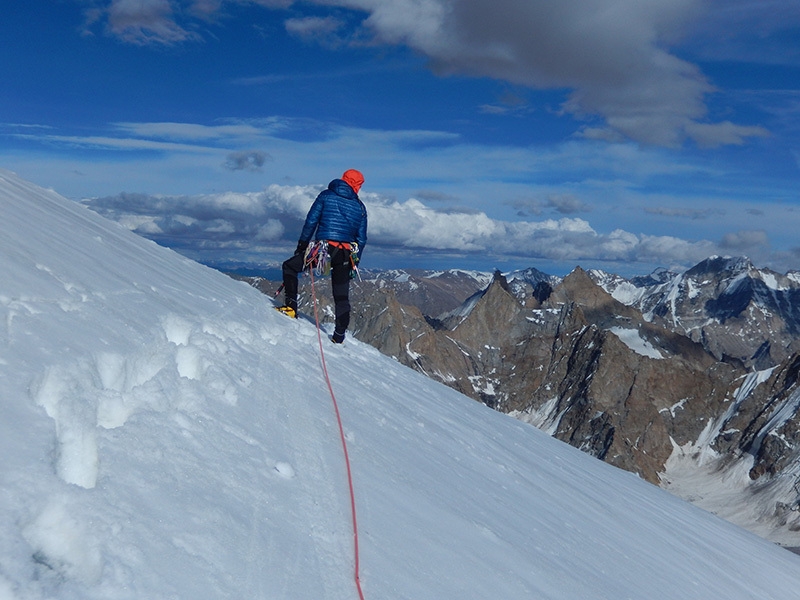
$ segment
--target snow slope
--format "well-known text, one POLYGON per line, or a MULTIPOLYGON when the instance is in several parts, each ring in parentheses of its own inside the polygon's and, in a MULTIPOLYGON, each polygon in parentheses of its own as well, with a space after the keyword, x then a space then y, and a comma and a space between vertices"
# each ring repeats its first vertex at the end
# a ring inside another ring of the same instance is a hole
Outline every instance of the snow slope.
MULTIPOLYGON (((345 465, 330 397, 321 372, 314 324, 280 316, 259 292, 132 234, 76 204, 0 170, 0 312, 0 563, 0 599, 241 599, 344 600, 355 597, 352 527, 345 465)), ((359 522, 361 580, 367 600, 518 599, 786 599, 800 589, 800 558, 507 416, 492 411, 388 359, 366 345, 350 340, 343 346, 323 345, 344 422, 353 471, 359 522)))

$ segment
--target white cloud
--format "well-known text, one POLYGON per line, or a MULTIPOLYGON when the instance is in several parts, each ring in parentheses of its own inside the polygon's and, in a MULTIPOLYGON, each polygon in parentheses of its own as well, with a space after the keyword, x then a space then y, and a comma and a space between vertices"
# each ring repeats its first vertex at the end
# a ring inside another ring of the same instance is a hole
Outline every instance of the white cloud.
POLYGON ((185 142, 217 142, 222 143, 232 140, 242 141, 262 136, 271 132, 279 131, 286 126, 278 118, 262 119, 259 123, 251 122, 230 122, 220 125, 205 125, 193 123, 158 122, 121 122, 113 124, 114 129, 121 134, 138 138, 153 138, 163 140, 177 140, 185 142))
POLYGON ((89 6, 84 9, 85 22, 83 28, 84 35, 92 35, 92 28, 98 24, 102 24, 107 34, 114 36, 127 43, 138 45, 157 45, 166 46, 188 42, 200 42, 203 38, 196 30, 195 18, 205 22, 213 20, 223 12, 225 5, 236 4, 255 4, 272 9, 280 9, 290 7, 294 0, 80 0, 89 6))
POLYGON ((281 239, 285 232, 285 228, 278 220, 272 219, 268 219, 265 223, 259 226, 255 235, 254 239, 259 242, 270 241, 276 241, 281 239))
POLYGON ((466 252, 485 249, 489 240, 503 233, 502 228, 483 213, 475 214, 443 212, 432 209, 414 198, 402 203, 398 202, 386 203, 375 197, 375 201, 370 203, 370 235, 385 244, 414 248, 423 248, 437 250, 458 250, 466 252))
POLYGON ((60 145, 73 148, 94 148, 111 149, 127 151, 136 150, 163 152, 180 152, 203 153, 208 152, 208 148, 192 144, 184 144, 148 139, 126 137, 94 136, 50 135, 10 134, 14 138, 60 145))
POLYGON ((681 265, 685 266, 694 264, 710 256, 720 253, 717 245, 710 241, 705 240, 695 241, 690 241, 671 236, 641 235, 637 249, 637 259, 643 262, 650 262, 671 265, 681 265))
MULTIPOLYGON (((623 263, 693 264, 720 249, 709 241, 691 242, 668 236, 658 237, 632 233, 619 229, 607 234, 597 233, 587 220, 572 218, 511 222, 494 219, 482 212, 457 212, 436 210, 413 198, 403 202, 392 201, 377 194, 362 194, 369 213, 369 252, 381 253, 381 249, 397 251, 470 255, 481 253, 531 260, 612 261, 623 263)), ((165 244, 182 248, 197 256, 220 258, 219 249, 226 248, 228 258, 234 257, 236 250, 250 254, 266 241, 287 248, 296 241, 307 211, 320 189, 315 186, 286 186, 272 185, 263 192, 242 194, 233 192, 190 197, 165 197, 127 194, 85 201, 93 209, 137 232, 165 244)))

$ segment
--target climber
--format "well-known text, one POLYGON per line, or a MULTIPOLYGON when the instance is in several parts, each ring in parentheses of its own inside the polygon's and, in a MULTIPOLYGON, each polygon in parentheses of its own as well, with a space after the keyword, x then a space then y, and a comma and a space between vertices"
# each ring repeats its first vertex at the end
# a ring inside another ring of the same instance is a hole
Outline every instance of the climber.
POLYGON ((367 211, 358 194, 364 181, 363 175, 357 170, 351 169, 344 172, 341 178, 332 180, 326 189, 319 194, 307 214, 294 255, 283 263, 284 304, 276 310, 296 319, 297 312, 298 275, 306 268, 306 253, 312 238, 327 245, 327 253, 330 259, 335 318, 334 332, 330 339, 337 344, 343 343, 350 320, 349 286, 353 270, 359 262, 367 239, 367 211))

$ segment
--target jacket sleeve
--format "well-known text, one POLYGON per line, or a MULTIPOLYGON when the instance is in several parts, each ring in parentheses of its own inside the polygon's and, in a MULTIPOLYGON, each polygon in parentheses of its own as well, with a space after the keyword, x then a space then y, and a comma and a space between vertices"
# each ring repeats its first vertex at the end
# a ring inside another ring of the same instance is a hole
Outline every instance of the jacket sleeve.
POLYGON ((364 211, 364 215, 361 219, 361 222, 358 227, 358 232, 356 235, 356 242, 359 248, 362 248, 367 245, 367 211, 365 207, 364 211))
POLYGON ((363 211, 363 216, 361 220, 357 234, 356 241, 359 249, 358 254, 360 260, 363 249, 367 242, 367 232, 368 220, 366 208, 364 206, 363 211))
POLYGON ((324 203, 323 194, 319 194, 307 214, 305 222, 299 238, 299 242, 309 242, 317 229, 322 213, 323 205, 324 203))

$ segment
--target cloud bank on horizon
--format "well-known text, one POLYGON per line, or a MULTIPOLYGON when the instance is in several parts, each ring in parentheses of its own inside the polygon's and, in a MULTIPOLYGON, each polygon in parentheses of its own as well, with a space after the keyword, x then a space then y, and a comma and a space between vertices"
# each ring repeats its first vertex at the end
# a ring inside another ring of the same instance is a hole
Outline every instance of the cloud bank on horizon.
MULTIPOLYGON (((490 218, 484 212, 435 210, 414 198, 401 202, 373 193, 361 193, 369 211, 370 225, 366 264, 386 268, 380 253, 398 254, 423 253, 429 260, 434 257, 479 255, 493 260, 522 265, 534 258, 556 264, 573 266, 588 258, 610 264, 632 263, 649 265, 688 266, 716 254, 756 254, 765 243, 763 232, 743 231, 716 242, 704 240, 690 242, 675 237, 636 234, 619 229, 607 234, 597 233, 585 219, 568 217, 538 221, 504 221, 490 218)), ((225 256, 232 265, 274 266, 290 252, 311 203, 322 188, 318 186, 285 186, 274 184, 261 192, 166 197, 137 194, 125 194, 83 201, 88 207, 133 231, 209 264, 220 263, 219 256, 225 256)))
MULTIPOLYGON (((516 267, 536 262, 563 270, 576 264, 638 274, 659 266, 687 267, 711 254, 746 254, 757 262, 781 271, 800 268, 798 176, 800 161, 800 88, 791 75, 800 73, 800 13, 795 0, 655 0, 644 3, 637 0, 313 0, 71 0, 82 12, 82 23, 73 34, 84 40, 110 40, 127 51, 121 65, 153 58, 166 65, 192 54, 199 87, 189 87, 172 71, 148 98, 160 104, 142 118, 126 104, 103 122, 72 128, 36 121, 0 123, 0 138, 23 147, 0 151, 0 164, 22 173, 48 173, 37 180, 122 222, 125 226, 208 262, 214 253, 232 260, 276 260, 295 243, 305 210, 322 184, 352 166, 366 173, 372 251, 403 259, 468 257, 516 267), (407 55, 390 55, 392 47, 406 49, 424 62, 439 88, 415 72, 407 55), (225 59, 227 34, 241 41, 242 54, 225 59), (248 45, 246 32, 256 33, 262 45, 248 45), (313 104, 318 89, 327 91, 325 102, 313 104), (224 65, 210 74, 196 65, 224 65)), ((128 102, 146 106, 133 84, 128 102)))

